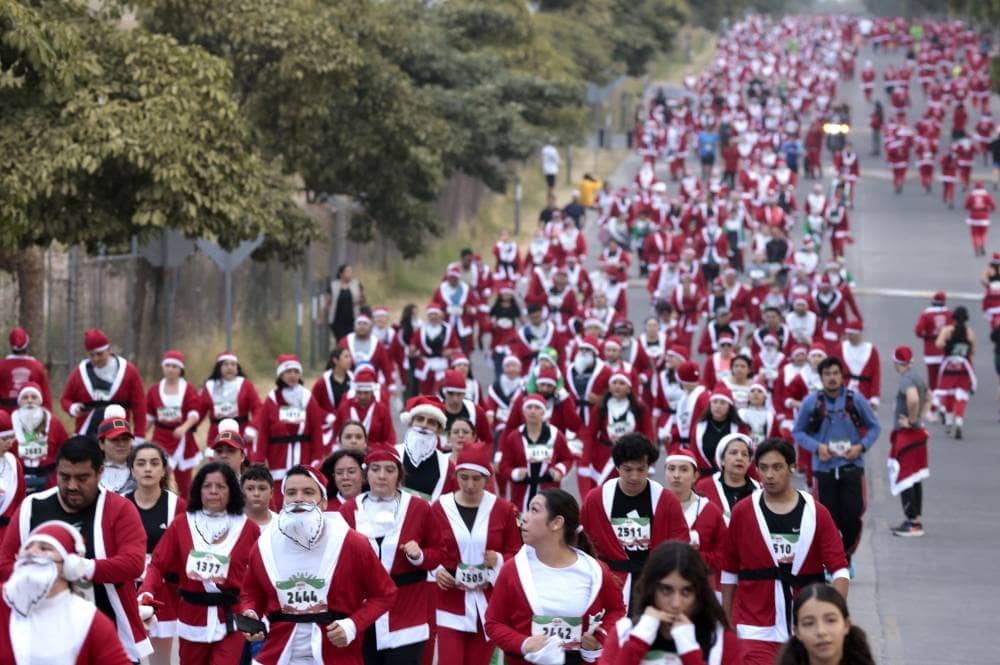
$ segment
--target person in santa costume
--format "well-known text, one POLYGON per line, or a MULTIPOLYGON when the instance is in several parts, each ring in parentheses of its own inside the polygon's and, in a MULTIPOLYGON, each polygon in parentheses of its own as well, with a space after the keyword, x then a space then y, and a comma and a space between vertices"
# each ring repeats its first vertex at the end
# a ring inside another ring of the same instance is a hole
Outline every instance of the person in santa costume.
POLYGON ((330 512, 339 512, 341 506, 349 500, 358 496, 366 489, 364 477, 364 462, 366 451, 340 448, 325 459, 320 468, 321 473, 327 480, 326 485, 328 497, 326 510, 330 512))
POLYGON ((147 424, 147 410, 142 378, 134 365, 123 357, 111 352, 110 342, 104 332, 95 328, 84 333, 84 343, 88 357, 72 370, 66 382, 60 401, 63 410, 75 419, 75 429, 77 434, 95 435, 99 425, 105 418, 104 409, 112 404, 117 404, 126 410, 128 416, 132 419, 135 436, 141 441, 145 436, 147 424))
POLYGON ((432 302, 436 303, 448 315, 448 322, 458 335, 461 348, 465 353, 471 352, 474 332, 479 310, 479 297, 469 284, 462 281, 461 266, 457 262, 448 265, 444 281, 437 288, 432 298, 432 302))
POLYGON ((457 491, 444 495, 431 507, 440 524, 444 525, 444 563, 434 572, 437 585, 436 618, 438 629, 438 647, 441 654, 470 665, 488 665, 496 647, 488 641, 484 631, 486 611, 496 579, 504 562, 513 558, 522 545, 515 506, 487 490, 487 481, 492 477, 491 448, 487 444, 466 445, 459 454, 456 466, 457 491))
POLYGON ((844 362, 848 388, 857 391, 867 399, 874 410, 877 410, 880 403, 881 383, 881 367, 878 350, 872 342, 862 340, 862 334, 864 329, 861 321, 852 321, 845 325, 846 338, 840 344, 839 355, 844 362))
POLYGON ((891 530, 895 535, 905 537, 924 536, 922 521, 922 481, 929 476, 928 449, 929 433, 923 425, 923 416, 930 402, 927 386, 913 370, 913 353, 909 346, 898 346, 893 353, 893 365, 899 377, 899 386, 896 397, 888 465, 890 490, 894 497, 900 495, 905 518, 901 525, 891 530))
POLYGON ((247 455, 247 445, 245 439, 240 435, 238 423, 231 419, 225 419, 218 424, 218 433, 215 439, 210 442, 211 458, 215 461, 222 462, 231 468, 239 478, 249 463, 247 455))
POLYGON ((466 398, 466 379, 458 370, 451 369, 446 371, 441 391, 443 395, 443 407, 446 419, 446 431, 454 419, 461 416, 467 418, 474 425, 476 432, 476 438, 481 441, 490 441, 492 434, 488 418, 482 406, 466 398))
POLYGON ((710 392, 701 382, 701 375, 697 363, 690 361, 684 361, 676 368, 676 376, 683 394, 678 399, 675 410, 666 424, 659 433, 660 439, 671 445, 676 445, 682 447, 691 447, 691 432, 694 425, 708 408, 710 392))
POLYGON ((696 550, 709 569, 712 586, 719 589, 718 575, 723 565, 722 552, 727 530, 726 522, 719 507, 693 490, 699 475, 697 462, 691 450, 676 448, 666 456, 664 471, 666 486, 677 500, 683 512, 691 546, 696 550))
POLYGON ((16 441, 11 451, 20 461, 24 471, 26 488, 28 492, 38 491, 51 486, 54 482, 52 475, 58 450, 67 439, 68 435, 61 421, 53 416, 50 410, 43 405, 44 398, 41 386, 33 382, 28 382, 21 387, 17 399, 18 408, 9 414, 16 441))
POLYGON ((245 500, 236 476, 229 467, 217 462, 210 462, 200 468, 192 481, 187 509, 171 522, 154 550, 138 593, 139 604, 155 608, 169 592, 167 579, 177 575, 180 600, 177 604, 177 626, 180 662, 186 665, 226 665, 239 662, 245 639, 236 629, 234 616, 239 609, 241 589, 245 581, 250 555, 260 535, 260 528, 244 515, 245 500))
MULTIPOLYGON (((428 572, 436 569, 443 560, 442 526, 435 517, 429 504, 418 496, 403 490, 403 462, 393 446, 373 446, 366 457, 366 477, 370 490, 344 504, 339 511, 349 526, 368 539, 371 547, 397 587, 396 601, 388 613, 383 614, 365 631, 363 649, 365 663, 371 665, 413 665, 420 663, 425 646, 434 647, 428 620, 435 589, 428 581, 428 572)), ((414 406, 409 412, 414 423, 422 416, 421 407, 414 406)))
POLYGON ((996 203, 992 195, 985 188, 982 180, 976 180, 972 189, 966 196, 964 207, 967 212, 966 222, 969 227, 971 240, 975 256, 985 256, 987 239, 990 223, 990 215, 996 208, 996 203))
POLYGON ((295 354, 284 354, 279 356, 276 371, 276 384, 262 404, 254 424, 257 434, 250 455, 251 461, 265 464, 270 470, 275 481, 272 509, 280 509, 280 482, 289 468, 301 463, 308 463, 325 457, 323 434, 324 415, 313 395, 302 385, 302 365, 295 354))
POLYGON ((941 174, 938 179, 942 182, 942 201, 947 204, 950 209, 954 209, 955 201, 956 184, 958 169, 958 164, 954 147, 953 145, 950 149, 944 151, 939 161, 941 169, 941 174))
POLYGON ((105 412, 106 418, 99 427, 97 437, 98 444, 104 454, 104 467, 101 475, 100 486, 103 490, 122 495, 134 489, 134 483, 128 463, 128 459, 134 447, 134 437, 122 408, 116 405, 110 405, 105 412))
POLYGON ((86 544, 84 553, 64 563, 63 571, 67 581, 78 582, 84 597, 115 624, 118 637, 129 659, 136 662, 153 652, 141 619, 135 595, 135 580, 142 576, 145 556, 145 537, 140 516, 131 501, 99 487, 105 456, 92 437, 78 435, 70 438, 58 451, 56 466, 57 487, 27 496, 11 520, 0 549, 0 580, 9 577, 18 555, 32 530, 47 521, 56 520, 79 526, 86 544))
MULTIPOLYGON (((135 483, 134 488, 123 496, 133 503, 139 513, 146 535, 146 564, 150 561, 153 552, 168 526, 178 514, 186 512, 187 500, 168 489, 170 468, 166 453, 155 443, 146 442, 136 447, 128 457, 128 466, 135 483)), ((177 620, 176 607, 179 599, 176 584, 168 583, 160 600, 164 605, 157 610, 157 620, 146 625, 154 652, 149 658, 150 665, 170 665, 173 646, 177 635, 177 620)))
MULTIPOLYGON (((387 387, 391 385, 393 374, 393 367, 389 349, 373 332, 373 320, 367 313, 363 312, 356 317, 353 331, 338 341, 338 346, 349 349, 353 363, 352 370, 356 370, 363 365, 371 365, 376 371, 379 385, 387 387)), ((386 389, 386 397, 389 395, 386 389)))
POLYGON ((418 396, 407 401, 405 410, 400 416, 401 423, 407 427, 403 435, 403 442, 395 446, 404 471, 402 485, 406 492, 415 494, 429 502, 437 501, 441 494, 455 490, 454 467, 447 453, 439 449, 441 435, 446 431, 447 420, 441 400, 433 396, 418 396))
POLYGON ((754 447, 751 438, 741 432, 724 436, 716 450, 716 463, 721 470, 710 476, 703 476, 695 482, 694 489, 698 495, 704 497, 718 507, 727 525, 730 519, 732 509, 737 503, 751 494, 760 486, 753 476, 752 460, 754 447))
POLYGON ((954 434, 956 439, 961 439, 965 412, 970 396, 975 390, 977 383, 972 361, 975 350, 976 338, 974 331, 968 327, 968 312, 964 306, 958 306, 953 311, 951 317, 952 321, 942 329, 935 341, 935 346, 943 352, 938 388, 947 434, 954 434))
POLYGON ((73 563, 85 555, 86 548, 80 532, 68 522, 46 521, 33 529, 19 549, 13 571, 0 590, 3 600, 0 604, 0 662, 12 665, 129 665, 130 661, 116 633, 115 624, 73 589, 79 585, 79 580, 72 575, 73 563))
POLYGON ((599 357, 600 342, 594 336, 584 335, 579 341, 565 368, 566 388, 575 400, 581 418, 586 425, 589 420, 591 408, 601 400, 608 389, 608 385, 612 372, 599 357))
POLYGON ((516 356, 508 355, 503 359, 501 372, 497 373, 495 381, 488 387, 485 410, 492 427, 493 433, 492 441, 497 442, 501 439, 505 428, 512 413, 512 405, 521 392, 523 387, 524 381, 521 375, 522 363, 516 356))
POLYGON ((201 403, 201 419, 208 418, 210 424, 206 438, 208 442, 215 441, 218 434, 218 424, 225 419, 233 419, 238 425, 240 434, 248 441, 253 441, 257 433, 252 424, 261 405, 260 398, 252 382, 245 376, 236 354, 228 351, 217 354, 211 375, 206 380, 200 395, 201 403))
POLYGON ((51 411, 52 403, 47 373, 41 362, 28 354, 30 339, 28 334, 22 327, 15 327, 9 334, 10 354, 0 360, 0 409, 12 413, 17 407, 17 399, 21 389, 27 382, 33 382, 41 389, 43 406, 51 411))
POLYGON ((10 417, 6 411, 0 411, 0 540, 8 528, 12 517, 18 509, 26 494, 25 479, 22 464, 12 450, 17 444, 16 432, 10 417))
POLYGON ((262 665, 327 665, 338 664, 363 665, 362 644, 366 630, 393 607, 397 597, 396 587, 365 537, 350 528, 340 512, 327 512, 327 496, 324 478, 313 467, 298 465, 289 470, 282 484, 283 506, 273 527, 263 533, 250 552, 247 570, 241 590, 240 606, 243 615, 255 619, 268 618, 270 632, 253 661, 262 665))
POLYGON ((606 564, 622 584, 622 598, 627 608, 631 598, 632 584, 643 568, 652 550, 666 540, 688 541, 688 532, 682 509, 676 498, 659 483, 649 479, 649 469, 655 466, 660 453, 649 439, 637 432, 620 437, 612 449, 612 458, 619 477, 610 479, 588 493, 583 502, 580 519, 593 545, 595 556, 606 564))
POLYGON ((729 625, 712 585, 708 568, 696 548, 680 542, 666 542, 653 551, 635 586, 636 602, 628 617, 619 620, 608 633, 601 662, 618 665, 640 665, 651 662, 674 662, 686 665, 742 665, 740 641, 729 625))
POLYGON ((685 448, 691 450, 698 463, 700 476, 709 476, 719 471, 715 453, 723 437, 737 432, 747 434, 749 430, 739 417, 731 392, 723 383, 715 387, 709 395, 707 407, 696 421, 692 422, 690 434, 690 446, 685 448))
POLYGON ((461 351, 458 334, 451 325, 443 320, 443 307, 437 301, 432 301, 425 310, 426 319, 413 334, 409 342, 411 363, 416 358, 414 375, 419 384, 419 389, 422 394, 435 394, 439 388, 449 365, 449 360, 452 355, 461 351))
POLYGON ((562 480, 573 467, 574 458, 561 431, 547 421, 547 405, 545 397, 538 393, 525 395, 519 403, 524 424, 508 427, 500 444, 500 459, 498 473, 505 483, 509 484, 511 501, 519 511, 525 511, 532 498, 540 491, 549 488, 558 488, 562 480))
POLYGON ((633 382, 629 375, 618 372, 609 377, 608 391, 600 401, 592 407, 587 424, 589 437, 586 441, 577 474, 591 482, 581 484, 581 490, 601 486, 608 480, 618 475, 611 452, 616 441, 623 436, 632 433, 638 433, 653 441, 655 436, 650 408, 641 402, 633 388, 633 382))
POLYGON ((151 440, 164 449, 168 456, 178 491, 185 496, 189 488, 192 471, 202 457, 194 437, 194 430, 201 418, 202 402, 195 387, 184 379, 184 355, 181 351, 171 350, 165 353, 161 361, 163 377, 159 382, 150 386, 146 396, 147 418, 153 429, 151 440))
POLYGON ((504 653, 504 660, 511 665, 530 663, 596 662, 600 659, 607 626, 614 626, 625 614, 620 584, 605 564, 588 554, 589 541, 582 531, 578 503, 569 493, 558 489, 547 489, 536 496, 523 516, 522 535, 525 544, 513 559, 505 562, 496 581, 486 616, 486 634, 504 653))
POLYGON ((391 443, 396 441, 395 430, 386 400, 378 400, 376 396, 380 388, 378 383, 375 369, 369 365, 364 365, 355 372, 349 393, 341 401, 336 411, 334 428, 338 441, 343 428, 348 422, 362 422, 369 440, 384 443, 391 443))
POLYGON ((330 352, 326 366, 323 372, 312 385, 311 390, 313 398, 323 415, 323 446, 330 445, 334 437, 335 416, 338 406, 350 392, 353 374, 354 361, 349 348, 345 346, 335 346, 330 352))
POLYGON ((942 351, 936 345, 937 338, 944 327, 951 323, 951 313, 946 306, 946 293, 938 290, 932 297, 931 305, 923 310, 917 320, 914 330, 915 336, 923 341, 923 353, 927 374, 927 386, 931 395, 931 415, 934 416, 936 410, 940 405, 939 396, 937 392, 940 366, 943 359, 942 351))
POLYGON ((724 566, 721 578, 724 609, 742 642, 744 664, 749 665, 773 665, 780 648, 790 635, 792 601, 799 590, 811 583, 825 581, 824 570, 829 571, 833 586, 846 599, 849 585, 848 562, 835 524, 828 510, 808 493, 795 489, 792 482, 796 451, 786 442, 772 438, 764 442, 755 452, 755 460, 763 487, 733 508, 724 550, 724 566))

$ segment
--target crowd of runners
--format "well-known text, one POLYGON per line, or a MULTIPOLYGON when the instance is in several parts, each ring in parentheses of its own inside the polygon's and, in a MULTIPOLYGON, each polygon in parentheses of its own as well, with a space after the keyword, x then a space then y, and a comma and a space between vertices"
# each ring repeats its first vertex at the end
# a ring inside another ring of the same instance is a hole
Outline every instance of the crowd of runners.
MULTIPOLYGON (((27 663, 335 664, 527 663, 874 664, 864 633, 850 622, 847 600, 865 507, 865 454, 888 438, 890 487, 905 512, 897 536, 923 536, 921 482, 928 477, 928 427, 939 420, 949 434, 961 439, 966 405, 976 385, 970 312, 937 292, 914 326, 919 345, 888 349, 897 377, 882 377, 879 349, 868 339, 846 258, 865 213, 855 205, 857 187, 873 187, 851 142, 850 125, 870 116, 874 155, 884 155, 899 193, 912 159, 928 192, 937 167, 945 205, 962 189, 975 254, 984 255, 993 197, 971 174, 975 160, 1000 165, 999 129, 989 113, 989 62, 976 33, 957 22, 817 16, 744 20, 719 39, 711 65, 684 81, 684 95, 653 94, 634 131, 642 165, 628 182, 608 183, 560 208, 552 195, 526 248, 506 234, 493 245, 491 261, 465 249, 426 304, 397 313, 369 304, 350 274, 330 285, 337 343, 324 373, 308 387, 296 355, 278 357, 272 387, 262 399, 234 351, 223 351, 201 387, 185 374, 184 353, 165 351, 159 378, 145 379, 98 328, 83 335, 87 354, 56 396, 23 328, 10 332, 11 354, 0 362, 0 663, 27 663), (890 57, 882 72, 855 60, 868 45, 890 57), (870 109, 852 109, 842 102, 849 86, 861 86, 870 109), (891 436, 882 436, 878 410, 892 410, 891 436), (54 409, 73 419, 67 431, 54 409)), ((1000 253, 982 274, 984 312, 1000 332, 1000 253)))

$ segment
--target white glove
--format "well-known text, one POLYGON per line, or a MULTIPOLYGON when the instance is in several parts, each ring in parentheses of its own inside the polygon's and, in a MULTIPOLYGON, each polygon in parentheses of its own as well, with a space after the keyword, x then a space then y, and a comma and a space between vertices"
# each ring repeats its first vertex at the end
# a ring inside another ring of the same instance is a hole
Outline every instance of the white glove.
POLYGON ((527 475, 527 469, 523 468, 517 468, 511 471, 511 479, 514 481, 522 481, 527 475))
POLYGON ((570 450, 571 454, 575 457, 579 458, 582 454, 584 447, 583 442, 578 438, 573 438, 568 440, 567 441, 567 445, 570 450))
POLYGON ((597 662, 601 657, 603 649, 590 650, 582 649, 580 651, 581 657, 584 662, 593 663, 597 662))
POLYGON ((68 412, 70 416, 75 418, 78 417, 83 409, 83 403, 72 403, 70 407, 68 412))
POLYGON ((155 613, 155 608, 150 605, 143 605, 139 604, 139 615, 143 623, 147 623, 150 619, 154 617, 155 613))
POLYGON ((63 575, 66 580, 70 582, 83 581, 89 581, 93 576, 96 564, 93 560, 84 558, 75 554, 69 554, 64 561, 63 566, 63 575))
POLYGON ((545 643, 542 649, 536 652, 524 654, 524 659, 529 662, 538 665, 563 665, 565 662, 565 652, 562 648, 560 640, 555 637, 550 637, 545 643))

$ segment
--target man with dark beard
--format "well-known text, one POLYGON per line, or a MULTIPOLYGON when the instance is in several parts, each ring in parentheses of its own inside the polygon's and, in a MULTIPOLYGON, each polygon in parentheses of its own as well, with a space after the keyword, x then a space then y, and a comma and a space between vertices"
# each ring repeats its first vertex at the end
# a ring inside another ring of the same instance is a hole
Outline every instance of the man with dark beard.
POLYGON ((367 539, 351 529, 338 513, 326 513, 327 497, 322 475, 313 468, 300 465, 291 468, 282 483, 283 507, 274 526, 265 531, 252 551, 241 597, 244 615, 256 618, 264 614, 269 618, 271 633, 254 661, 262 664, 311 665, 322 663, 363 663, 360 635, 396 602, 396 587, 376 556, 367 539))
POLYGON ((0 662, 15 665, 126 665, 130 663, 117 636, 115 625, 93 605, 71 591, 71 583, 64 574, 64 568, 85 555, 85 547, 80 532, 66 522, 50 521, 39 525, 30 533, 18 553, 11 576, 2 587, 3 601, 0 605, 0 662))

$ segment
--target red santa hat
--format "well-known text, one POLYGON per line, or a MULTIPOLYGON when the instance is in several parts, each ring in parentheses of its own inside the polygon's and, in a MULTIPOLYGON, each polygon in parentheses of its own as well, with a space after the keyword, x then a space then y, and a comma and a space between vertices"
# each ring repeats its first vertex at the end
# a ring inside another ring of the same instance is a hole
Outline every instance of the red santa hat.
POLYGON ((125 436, 132 437, 134 436, 128 422, 125 418, 116 416, 105 418, 100 424, 97 431, 98 439, 113 439, 125 436))
POLYGON ((441 305, 436 301, 432 301, 425 307, 425 313, 427 314, 436 313, 443 316, 443 309, 441 305))
POLYGON ((577 353, 581 350, 588 349, 597 355, 600 345, 597 339, 589 335, 584 335, 580 340, 577 346, 577 353))
POLYGON ((355 324, 360 323, 367 323, 370 325, 372 322, 371 317, 364 313, 360 313, 359 315, 355 317, 355 324))
POLYGON ((514 283, 508 280, 504 280, 499 283, 498 288, 498 292, 505 294, 511 294, 515 293, 515 288, 514 283))
POLYGON ((800 344, 796 344, 796 345, 792 347, 789 354, 793 357, 800 355, 806 355, 808 351, 806 347, 800 344))
POLYGON ((455 468, 456 472, 462 470, 467 470, 477 472, 488 477, 492 475, 491 462, 491 445, 483 443, 473 443, 464 445, 458 456, 455 468))
POLYGON ((991 263, 1000 263, 1000 252, 993 252, 991 256, 991 263))
POLYGON ((893 362, 906 365, 911 364, 913 359, 913 351, 908 345, 902 345, 895 348, 893 355, 893 362))
MULTIPOLYGON (((323 499, 327 499, 326 479, 317 469, 310 465, 297 465, 305 470, 307 476, 311 479, 318 485, 320 493, 323 499)), ((288 478, 288 475, 286 475, 281 484, 281 492, 284 496, 288 478)), ((294 475, 302 475, 300 474, 291 474, 294 475)))
POLYGON ((772 334, 768 334, 763 337, 763 345, 772 345, 776 347, 780 345, 777 337, 772 334))
POLYGON ((0 437, 9 437, 15 435, 10 415, 6 410, 0 409, 0 437))
POLYGON ((289 370, 296 369, 301 373, 303 368, 297 355, 293 354, 280 354, 277 360, 276 377, 280 377, 285 372, 289 370))
POLYGON ((466 393, 466 379, 458 370, 450 369, 445 372, 442 392, 446 393, 453 392, 466 393))
POLYGON ((859 320, 853 320, 846 323, 845 328, 845 333, 850 334, 861 334, 863 331, 863 323, 859 320))
POLYGON ((604 323, 601 319, 591 316, 585 319, 583 325, 584 329, 592 327, 596 327, 603 331, 605 327, 604 323))
POLYGON ((94 328, 84 332, 84 345, 87 352, 102 352, 110 349, 110 341, 104 332, 98 328, 94 328))
POLYGON ((769 394, 766 384, 759 380, 754 382, 750 385, 749 390, 751 392, 758 391, 764 393, 765 395, 769 394))
POLYGON ((33 381, 29 381, 22 386, 17 395, 17 402, 20 404, 22 397, 27 394, 34 393, 40 401, 43 400, 43 397, 40 385, 33 381))
POLYGON ((808 353, 809 356, 816 355, 820 355, 824 357, 828 355, 825 348, 822 343, 816 342, 809 346, 808 353))
POLYGON ((526 410, 529 405, 536 404, 543 409, 547 409, 547 404, 545 398, 538 393, 532 393, 525 396, 522 402, 522 411, 526 410))
POLYGON ((665 464, 678 463, 689 463, 696 472, 698 468, 698 463, 693 453, 690 449, 677 446, 671 449, 665 459, 665 464))
POLYGON ((722 468, 722 461, 725 455, 725 451, 730 444, 734 442, 741 442, 747 446, 750 456, 752 457, 754 448, 751 437, 745 434, 737 432, 728 434, 721 438, 715 452, 715 458, 717 467, 722 468))
POLYGON ((86 553, 86 547, 81 533, 72 525, 66 522, 57 520, 50 520, 40 524, 33 529, 22 544, 21 552, 25 551, 33 542, 44 542, 58 551, 64 562, 71 553, 83 557, 86 553))
POLYGON ((941 306, 946 303, 946 293, 943 291, 938 291, 933 294, 932 299, 932 304, 941 306))
POLYGON ((668 347, 665 352, 666 355, 673 356, 679 359, 683 362, 688 360, 688 355, 687 351, 683 345, 673 344, 668 347))
POLYGON ((732 335, 727 333, 722 333, 718 338, 718 344, 721 345, 725 344, 730 345, 734 345, 734 339, 732 335))
POLYGON ((457 367, 461 365, 470 365, 470 360, 465 354, 461 353, 455 353, 451 358, 450 364, 452 368, 457 367))
POLYGON ((178 350, 168 350, 163 355, 161 361, 161 366, 174 365, 182 369, 185 367, 184 361, 185 359, 184 354, 178 350))
POLYGON ((372 308, 372 317, 383 316, 389 316, 389 310, 387 306, 382 305, 378 305, 372 308))
POLYGON ((461 265, 458 263, 452 263, 447 266, 446 277, 449 278, 461 278, 461 265))
POLYGON ((516 355, 510 354, 504 358, 502 365, 504 367, 511 365, 521 368, 523 363, 521 361, 516 355))
POLYGON ((368 448, 364 462, 366 468, 371 464, 377 462, 392 462, 402 468, 402 463, 398 452, 395 446, 388 444, 370 444, 368 448))
POLYGON ((236 354, 228 350, 219 353, 216 357, 215 361, 218 365, 218 363, 222 363, 227 361, 231 361, 237 363, 239 362, 238 358, 236 354))
POLYGON ((602 347, 604 349, 612 348, 616 348, 621 349, 623 346, 621 338, 615 335, 611 335, 604 340, 602 347))
POLYGON ((29 344, 30 340, 29 336, 25 329, 21 327, 14 327, 9 334, 8 339, 11 350, 15 352, 20 352, 26 350, 29 344))
POLYGON ((536 380, 536 384, 543 384, 558 385, 558 376, 554 367, 546 366, 539 371, 536 380))
POLYGON ((354 374, 352 384, 355 391, 368 391, 375 392, 378 388, 378 382, 376 373, 374 369, 371 365, 362 365, 354 374))
POLYGON ((218 425, 218 433, 212 444, 213 449, 221 445, 225 445, 244 452, 246 447, 245 441, 239 432, 239 426, 237 421, 231 418, 227 418, 220 421, 218 425))
POLYGON ((620 381, 625 382, 632 389, 632 381, 630 376, 623 372, 619 371, 612 374, 609 379, 609 384, 616 381, 620 381))
MULTIPOLYGON (((406 404, 406 410, 400 414, 400 420, 403 424, 408 426, 415 415, 422 415, 438 422, 442 429, 447 426, 447 421, 443 404, 440 399, 435 396, 425 396, 421 395, 409 399, 406 404)), ((464 377, 463 379, 463 392, 464 390, 464 377)))
POLYGON ((713 390, 710 396, 710 400, 720 400, 728 403, 734 406, 734 402, 731 390, 723 383, 719 382, 713 390))
POLYGON ((682 383, 695 384, 700 381, 700 368, 694 361, 686 361, 678 366, 676 373, 678 380, 682 383))

